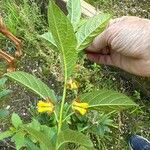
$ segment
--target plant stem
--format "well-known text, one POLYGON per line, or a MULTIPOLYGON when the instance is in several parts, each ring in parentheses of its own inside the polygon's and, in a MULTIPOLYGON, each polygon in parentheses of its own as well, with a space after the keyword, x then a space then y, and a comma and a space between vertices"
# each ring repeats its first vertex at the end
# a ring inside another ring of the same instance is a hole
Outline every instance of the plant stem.
MULTIPOLYGON (((66 91, 67 77, 66 75, 65 77, 64 84, 63 95, 61 103, 61 106, 59 115, 58 128, 57 135, 58 136, 61 130, 62 124, 63 114, 64 102, 65 104, 66 91)), ((58 137, 57 137, 56 146, 56 150, 57 150, 58 144, 58 137)))
POLYGON ((70 114, 66 116, 62 122, 63 122, 75 113, 73 112, 71 113, 70 114))
POLYGON ((56 111, 54 111, 55 118, 58 124, 58 119, 56 111))
POLYGON ((71 107, 71 104, 70 104, 65 112, 65 115, 66 117, 71 107))
POLYGON ((58 126, 58 135, 61 130, 62 122, 63 114, 63 110, 65 101, 66 93, 66 84, 67 80, 65 78, 64 86, 63 95, 62 99, 60 112, 58 126))

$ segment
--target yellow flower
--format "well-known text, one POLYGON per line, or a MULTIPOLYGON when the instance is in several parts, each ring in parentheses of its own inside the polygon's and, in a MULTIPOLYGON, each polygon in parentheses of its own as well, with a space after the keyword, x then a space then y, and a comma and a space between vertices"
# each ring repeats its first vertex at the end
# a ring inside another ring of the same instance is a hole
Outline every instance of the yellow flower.
POLYGON ((67 89, 73 90, 78 89, 79 85, 79 84, 76 80, 70 79, 69 81, 68 79, 67 85, 67 89))
POLYGON ((45 102, 41 100, 37 103, 37 111, 41 113, 44 112, 52 113, 54 109, 54 106, 52 102, 47 98, 46 97, 47 102, 45 102))
POLYGON ((75 111, 79 112, 81 115, 85 115, 85 113, 86 113, 89 106, 89 104, 87 103, 83 103, 77 102, 75 99, 72 104, 72 109, 75 111))

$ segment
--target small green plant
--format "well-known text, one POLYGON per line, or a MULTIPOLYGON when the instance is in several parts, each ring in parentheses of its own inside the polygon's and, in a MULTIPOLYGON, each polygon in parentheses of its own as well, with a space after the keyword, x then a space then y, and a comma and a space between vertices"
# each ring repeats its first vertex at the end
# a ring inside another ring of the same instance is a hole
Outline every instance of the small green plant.
POLYGON ((20 118, 17 114, 13 113, 12 118, 12 125, 14 126, 7 131, 0 133, 0 140, 1 140, 7 137, 11 137, 12 141, 15 142, 16 148, 18 150, 22 147, 27 147, 27 149, 55 150, 62 149, 67 149, 68 143, 73 143, 72 149, 94 149, 94 146, 88 135, 83 134, 85 130, 91 130, 91 132, 99 132, 99 134, 103 134, 104 130, 108 130, 107 126, 111 125, 111 121, 106 116, 100 115, 100 119, 95 125, 82 127, 78 126, 73 127, 72 123, 74 116, 87 121, 87 117, 88 113, 107 111, 105 112, 118 111, 127 108, 132 107, 136 105, 130 98, 123 94, 116 92, 108 90, 94 90, 87 93, 80 94, 78 90, 78 83, 74 80, 73 75, 75 69, 79 54, 84 50, 99 33, 101 33, 107 24, 111 16, 108 14, 101 13, 81 23, 81 11, 80 0, 68 0, 67 5, 68 13, 67 17, 52 0, 49 4, 48 15, 49 31, 41 36, 48 41, 51 48, 59 54, 60 60, 61 70, 63 78, 63 93, 61 99, 57 96, 53 90, 49 88, 46 84, 32 75, 25 72, 18 71, 10 73, 4 74, 8 77, 12 79, 26 87, 30 90, 39 95, 42 100, 37 102, 37 111, 40 113, 48 113, 48 115, 54 119, 53 124, 49 125, 44 125, 40 124, 37 120, 33 119, 31 123, 24 124, 20 118), (67 101, 67 88, 73 90, 73 95, 71 99, 67 101))
POLYGON ((5 83, 7 80, 7 79, 3 77, 3 78, 0 79, 0 119, 2 119, 8 115, 9 113, 9 111, 5 108, 1 108, 1 104, 4 99, 4 97, 5 97, 12 92, 11 91, 11 90, 6 89, 5 84, 5 83))

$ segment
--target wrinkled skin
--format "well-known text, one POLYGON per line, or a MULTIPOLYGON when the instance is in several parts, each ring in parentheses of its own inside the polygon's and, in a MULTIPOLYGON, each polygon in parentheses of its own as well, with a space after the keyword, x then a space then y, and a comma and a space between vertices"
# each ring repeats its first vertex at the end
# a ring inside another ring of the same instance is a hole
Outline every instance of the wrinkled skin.
POLYGON ((150 20, 146 19, 142 19, 137 17, 126 16, 124 17, 118 18, 110 21, 107 27, 104 32, 95 38, 91 44, 86 50, 87 55, 88 59, 97 63, 102 64, 110 65, 118 67, 126 71, 137 75, 146 76, 150 76, 150 20))

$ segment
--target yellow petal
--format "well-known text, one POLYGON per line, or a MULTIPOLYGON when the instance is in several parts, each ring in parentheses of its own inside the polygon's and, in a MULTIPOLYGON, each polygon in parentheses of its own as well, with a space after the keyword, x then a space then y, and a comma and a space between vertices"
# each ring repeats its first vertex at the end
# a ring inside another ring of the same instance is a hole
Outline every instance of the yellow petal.
POLYGON ((37 111, 41 113, 42 112, 49 112, 49 113, 53 112, 53 108, 51 107, 39 107, 38 106, 37 111))
MULTIPOLYGON (((41 113, 42 112, 46 112, 50 113, 53 112, 54 108, 53 102, 52 104, 49 100, 48 98, 47 102, 41 101, 40 100, 37 104, 37 111, 41 113)), ((45 98, 45 100, 46 100, 46 99, 45 98)))
POLYGON ((43 107, 41 106, 46 107, 53 107, 53 104, 51 102, 47 102, 39 101, 37 104, 38 107, 43 107))
POLYGON ((74 81, 71 86, 73 86, 70 88, 74 89, 77 89, 78 87, 76 83, 74 81))
POLYGON ((84 114, 88 111, 86 109, 74 106, 72 106, 72 108, 73 110, 78 112, 82 115, 86 115, 84 114))
POLYGON ((83 103, 77 102, 76 100, 74 101, 73 101, 72 105, 75 106, 83 108, 85 108, 85 109, 89 107, 89 104, 87 103, 83 103))

